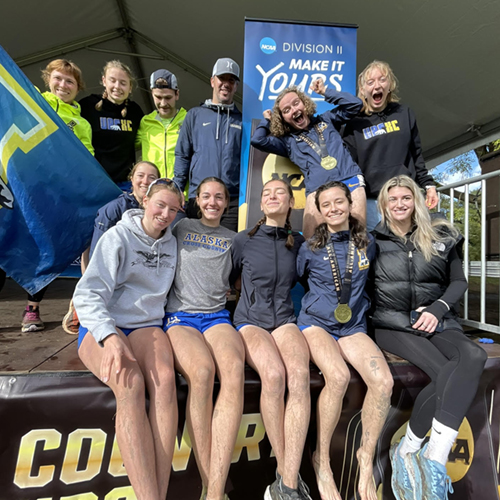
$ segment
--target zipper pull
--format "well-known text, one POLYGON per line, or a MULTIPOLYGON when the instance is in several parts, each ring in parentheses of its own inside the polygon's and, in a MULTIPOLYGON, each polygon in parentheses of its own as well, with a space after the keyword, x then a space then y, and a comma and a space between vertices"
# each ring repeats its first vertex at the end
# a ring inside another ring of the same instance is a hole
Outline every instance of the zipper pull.
POLYGON ((410 252, 408 254, 410 259, 412 259, 412 251, 408 251, 410 252))

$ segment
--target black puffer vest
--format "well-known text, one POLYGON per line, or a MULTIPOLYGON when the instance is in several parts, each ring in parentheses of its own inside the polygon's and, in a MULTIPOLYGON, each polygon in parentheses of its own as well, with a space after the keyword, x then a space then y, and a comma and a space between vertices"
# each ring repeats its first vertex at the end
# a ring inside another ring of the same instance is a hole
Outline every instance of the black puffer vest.
MULTIPOLYGON (((373 232, 376 239, 376 256, 375 263, 372 267, 372 277, 374 288, 373 304, 374 310, 372 321, 375 328, 382 328, 409 332, 415 334, 419 333, 410 326, 410 311, 430 305, 442 296, 449 284, 448 256, 455 243, 452 239, 447 243, 436 242, 435 247, 440 254, 433 256, 430 262, 425 261, 422 253, 408 240, 405 242, 393 234, 386 226, 379 224, 373 232)), ((443 318, 445 329, 461 329, 453 307, 443 318)))

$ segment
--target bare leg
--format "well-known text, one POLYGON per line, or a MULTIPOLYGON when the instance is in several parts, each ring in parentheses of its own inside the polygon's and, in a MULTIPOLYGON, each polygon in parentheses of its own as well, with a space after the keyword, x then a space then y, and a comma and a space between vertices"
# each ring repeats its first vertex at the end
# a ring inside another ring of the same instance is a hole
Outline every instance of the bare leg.
POLYGON ((352 208, 352 212, 351 210, 352 215, 363 223, 363 225, 366 225, 366 195, 364 187, 359 187, 350 193, 353 201, 352 208))
MULTIPOLYGON (((286 375, 284 366, 273 338, 268 332, 259 327, 248 325, 240 330, 245 347, 247 363, 258 373, 261 379, 261 391, 260 406, 262 417, 266 431, 277 461, 277 467, 279 474, 283 476, 285 467, 285 449, 284 420, 285 408, 284 399, 286 375)), ((290 487, 297 487, 287 483, 285 484, 290 487)))
POLYGON ((85 250, 84 251, 81 256, 81 268, 82 276, 85 272, 87 267, 88 267, 89 261, 90 247, 85 250))
POLYGON ((153 436, 156 462, 156 474, 158 482, 159 497, 162 499, 166 498, 171 470, 177 428, 178 416, 173 353, 167 335, 159 328, 155 328, 133 332, 128 338, 135 356, 143 371, 150 400, 149 417, 153 436))
POLYGON ((360 469, 358 488, 361 500, 377 500, 376 488, 373 477, 373 461, 377 443, 389 410, 393 384, 393 377, 382 353, 373 341, 363 332, 347 337, 340 338, 338 342, 342 355, 360 374, 367 386, 367 393, 364 400, 362 411, 362 422, 363 432, 361 445, 357 452, 357 456, 360 469))
POLYGON ((197 464, 202 480, 203 486, 207 487, 209 483, 213 402, 213 391, 215 372, 215 368, 213 360, 201 333, 193 328, 181 326, 173 326, 167 331, 174 353, 176 369, 185 377, 189 387, 187 403, 187 413, 186 417, 188 429, 197 464))
POLYGON ((317 439, 316 450, 313 456, 313 464, 315 469, 318 487, 322 500, 342 500, 334 480, 330 462, 330 449, 332 437, 340 416, 343 398, 347 389, 350 378, 350 372, 342 357, 337 343, 334 338, 321 328, 313 326, 302 331, 308 344, 312 360, 324 375, 325 385, 319 396, 317 406, 317 439))
POLYGON ((220 384, 220 390, 214 408, 212 423, 212 440, 210 462, 210 470, 207 494, 207 500, 222 500, 224 496, 224 491, 243 410, 245 350, 240 336, 230 324, 218 324, 205 331, 204 338, 211 351, 215 363, 220 384))
MULTIPOLYGON (((118 375, 112 371, 111 376, 107 385, 111 388, 116 398, 116 435, 122 458, 131 484, 138 499, 160 500, 155 465, 155 453, 151 428, 146 412, 144 379, 138 363, 122 358, 122 371, 118 375)), ((103 350, 89 332, 83 340, 78 352, 82 362, 100 379, 100 367, 103 354, 103 350)), ((119 331, 121 338, 132 348, 127 338, 119 331)))
POLYGON ((302 231, 305 238, 308 239, 313 235, 315 230, 318 225, 325 221, 323 219, 315 204, 315 192, 308 194, 306 199, 306 203, 303 214, 303 224, 302 231))
POLYGON ((310 387, 309 354, 307 343, 297 326, 293 324, 289 324, 276 329, 272 334, 275 340, 284 363, 286 371, 288 390, 288 395, 284 417, 285 459, 282 475, 284 484, 293 489, 297 489, 297 481, 310 419, 310 387))

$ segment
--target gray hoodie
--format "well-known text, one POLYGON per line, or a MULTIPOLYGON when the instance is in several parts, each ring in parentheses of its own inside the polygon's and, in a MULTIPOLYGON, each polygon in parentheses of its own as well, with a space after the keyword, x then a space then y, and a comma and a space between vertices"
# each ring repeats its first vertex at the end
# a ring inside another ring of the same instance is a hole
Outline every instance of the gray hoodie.
POLYGON ((148 236, 143 230, 141 222, 144 212, 140 209, 131 209, 124 213, 121 221, 100 238, 86 271, 75 290, 73 301, 81 324, 91 332, 97 342, 101 343, 108 336, 116 333, 115 327, 134 329, 156 325, 161 327, 168 293, 174 277, 177 258, 177 243, 169 226, 163 236, 157 240, 148 236))

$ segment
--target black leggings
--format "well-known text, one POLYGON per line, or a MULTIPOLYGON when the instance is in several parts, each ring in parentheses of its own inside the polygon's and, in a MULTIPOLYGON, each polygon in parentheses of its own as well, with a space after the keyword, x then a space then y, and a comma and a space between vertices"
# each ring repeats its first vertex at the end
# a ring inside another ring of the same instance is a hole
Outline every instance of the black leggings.
POLYGON ((420 438, 424 438, 431 426, 433 417, 441 423, 457 431, 475 396, 483 369, 487 359, 487 354, 482 348, 474 343, 458 330, 447 330, 427 338, 405 332, 377 329, 375 333, 377 344, 383 349, 409 361, 421 369, 431 378, 431 382, 421 391, 416 399, 410 422, 411 430, 420 438))

